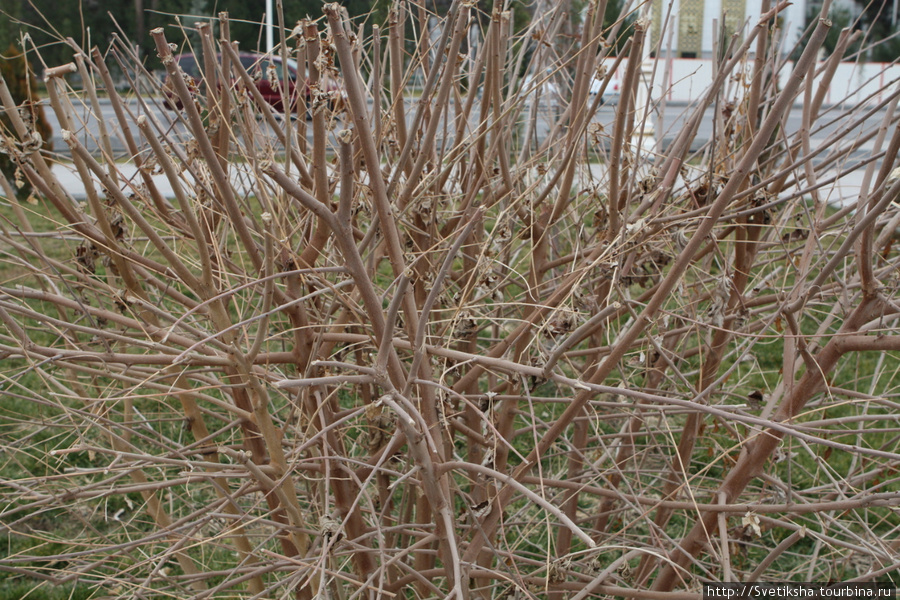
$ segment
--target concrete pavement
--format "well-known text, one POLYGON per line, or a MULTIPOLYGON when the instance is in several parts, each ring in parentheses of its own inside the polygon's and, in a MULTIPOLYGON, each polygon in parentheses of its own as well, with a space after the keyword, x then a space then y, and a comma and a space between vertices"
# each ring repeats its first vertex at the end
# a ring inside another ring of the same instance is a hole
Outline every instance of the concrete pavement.
MULTIPOLYGON (((860 168, 844 175, 833 184, 825 186, 820 190, 821 197, 830 204, 843 205, 856 202, 864 177, 864 169, 860 168)), ((74 198, 81 200, 86 198, 85 187, 73 165, 69 163, 58 163, 53 166, 53 172, 63 186, 74 198)), ((133 192, 128 184, 138 186, 142 184, 141 176, 133 163, 119 163, 118 167, 124 182, 121 188, 129 193, 133 192)), ((164 196, 169 198, 173 197, 172 185, 164 175, 154 175, 153 181, 164 196)), ((242 173, 236 171, 232 173, 232 182, 239 191, 245 191, 245 185, 241 180, 242 173)), ((602 178, 604 166, 596 163, 591 166, 593 178, 602 178)), ((819 181, 822 182, 837 175, 837 171, 830 171, 819 175, 819 181)), ((99 182, 94 178, 95 184, 99 190, 99 182)), ((190 175, 185 175, 190 182, 190 175)))

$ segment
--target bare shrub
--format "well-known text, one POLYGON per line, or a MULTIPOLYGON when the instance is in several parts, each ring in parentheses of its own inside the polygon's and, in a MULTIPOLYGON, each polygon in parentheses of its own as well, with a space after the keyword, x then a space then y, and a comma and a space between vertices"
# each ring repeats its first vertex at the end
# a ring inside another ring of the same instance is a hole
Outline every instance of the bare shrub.
POLYGON ((87 52, 73 46, 73 63, 47 70, 48 101, 63 128, 70 159, 41 149, 3 84, 0 97, 11 126, 2 145, 37 194, 20 205, 6 180, 2 230, 3 526, 16 550, 0 560, 0 571, 57 584, 78 584, 113 597, 572 597, 595 595, 666 598, 676 587, 695 598, 702 580, 880 578, 897 567, 897 403, 897 254, 891 246, 898 221, 896 87, 876 100, 842 109, 822 106, 840 52, 821 64, 815 58, 831 23, 820 19, 784 85, 771 76, 782 59, 772 42, 780 4, 724 49, 712 85, 661 151, 634 143, 663 105, 639 105, 649 25, 639 19, 620 58, 624 89, 611 127, 600 127, 591 82, 620 27, 603 30, 601 9, 591 3, 580 39, 566 52, 552 43, 567 14, 540 12, 526 31, 513 35, 508 12, 495 11, 474 36, 472 4, 458 1, 433 32, 418 5, 400 2, 383 30, 362 40, 335 4, 325 6, 325 21, 299 24, 277 52, 298 61, 301 77, 283 106, 297 105, 297 119, 279 115, 265 102, 227 37, 227 20, 198 28, 204 76, 200 84, 180 73, 162 30, 152 32, 169 77, 166 90, 119 95, 103 59, 136 71, 126 45, 87 52), (851 205, 828 204, 848 173, 863 182, 851 205), (78 173, 84 200, 60 183, 61 168, 78 173), (803 125, 794 133, 785 126, 793 106, 802 106, 803 125), (105 111, 116 116, 92 130, 81 119, 105 111), (73 91, 62 75, 78 71, 86 89, 73 91), (708 141, 697 134, 710 113, 716 124, 708 141), (325 77, 342 77, 345 92, 327 91, 325 77))

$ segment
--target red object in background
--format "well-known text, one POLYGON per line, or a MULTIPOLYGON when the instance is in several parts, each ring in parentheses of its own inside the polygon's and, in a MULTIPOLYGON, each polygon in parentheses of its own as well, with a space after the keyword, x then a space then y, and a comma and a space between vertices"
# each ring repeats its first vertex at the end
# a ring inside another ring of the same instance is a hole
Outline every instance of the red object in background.
MULTIPOLYGON (((261 54, 242 52, 239 56, 242 66, 253 79, 258 90, 265 101, 279 112, 284 112, 283 96, 279 85, 274 85, 275 80, 284 84, 281 57, 261 54), (270 77, 270 71, 275 72, 270 77)), ((195 54, 182 54, 174 57, 181 70, 188 76, 192 78, 198 87, 202 80, 202 74, 195 54)), ((296 98, 297 63, 290 58, 287 64, 288 78, 286 85, 287 98, 296 98)), ((168 79, 164 85, 166 95, 165 104, 168 109, 179 110, 183 108, 182 102, 173 94, 168 79)), ((332 77, 326 77, 323 88, 324 92, 336 92, 340 97, 343 93, 342 85, 332 77)), ((304 80, 303 92, 309 105, 311 91, 308 80, 304 80)), ((292 113, 297 111, 296 99, 292 108, 292 113)), ((338 103, 332 100, 330 105, 334 106, 338 103)))

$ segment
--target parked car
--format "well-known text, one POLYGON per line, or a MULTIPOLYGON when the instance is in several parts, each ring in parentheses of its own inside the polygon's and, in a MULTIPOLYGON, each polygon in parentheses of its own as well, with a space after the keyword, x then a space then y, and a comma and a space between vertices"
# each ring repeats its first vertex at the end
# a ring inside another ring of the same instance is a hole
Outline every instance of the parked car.
MULTIPOLYGON (((601 104, 617 105, 619 101, 621 92, 621 84, 620 80, 616 78, 612 78, 603 93, 601 100, 601 104)), ((594 97, 599 93, 603 83, 603 80, 594 78, 591 82, 590 93, 594 97)))
MULTIPOLYGON (((284 71, 281 57, 247 52, 240 52, 239 56, 242 66, 252 77, 258 90, 265 101, 279 112, 284 112, 284 104, 280 85, 274 85, 276 80, 284 83, 282 78, 284 71), (270 70, 274 70, 275 77, 270 76, 270 70)), ((183 72, 192 78, 199 87, 202 76, 197 56, 188 53, 175 56, 175 60, 183 72)), ((342 101, 344 93, 341 83, 333 76, 326 76, 323 87, 324 91, 334 93, 331 102, 332 108, 336 108, 342 101)), ((293 59, 288 59, 287 64, 288 78, 286 91, 288 98, 296 98, 297 64, 293 59)), ((170 109, 179 110, 183 108, 181 101, 175 95, 168 80, 163 84, 166 95, 165 105, 170 109)), ((303 92, 309 104, 311 92, 308 80, 303 83, 303 92)), ((294 105, 292 112, 296 112, 298 106, 294 105)))
POLYGON ((521 79, 520 87, 530 96, 537 95, 538 91, 544 97, 557 98, 560 93, 557 85, 552 78, 552 72, 548 70, 547 74, 536 77, 532 74, 527 75, 521 79))
MULTIPOLYGON (((526 95, 529 102, 540 93, 541 102, 549 102, 554 105, 563 100, 559 87, 552 79, 552 71, 548 70, 546 75, 538 77, 528 73, 521 81, 521 87, 526 95)), ((605 89, 601 100, 602 104, 616 105, 619 101, 621 84, 619 79, 613 78, 605 89)), ((595 78, 591 82, 589 93, 594 98, 600 91, 603 81, 595 78)))

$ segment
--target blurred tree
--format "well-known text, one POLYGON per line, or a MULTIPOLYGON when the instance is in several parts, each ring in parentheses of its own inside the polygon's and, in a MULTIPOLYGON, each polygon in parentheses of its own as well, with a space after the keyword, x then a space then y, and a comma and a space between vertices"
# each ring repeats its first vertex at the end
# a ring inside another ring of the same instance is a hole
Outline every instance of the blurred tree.
MULTIPOLYGON (((849 59, 859 52, 863 53, 857 57, 860 61, 894 63, 900 56, 900 39, 898 35, 900 0, 856 0, 849 3, 842 3, 833 7, 829 13, 829 18, 833 24, 823 46, 826 55, 830 55, 834 50, 841 30, 847 27, 865 32, 864 39, 859 40, 848 49, 845 59, 849 59)), ((810 6, 807 15, 807 30, 796 45, 792 54, 793 60, 799 56, 818 16, 821 6, 815 4, 810 6)))
POLYGON ((867 34, 867 43, 871 45, 868 55, 862 58, 874 62, 895 62, 900 56, 900 39, 898 39, 898 0, 873 0, 867 3, 859 3, 862 10, 859 21, 861 27, 867 34))
POLYGON ((17 21, 22 17, 22 4, 21 0, 0 0, 0 47, 4 47, 18 38, 18 26, 17 21))
MULTIPOLYGON (((823 44, 823 50, 826 56, 834 52, 842 30, 846 28, 859 28, 859 22, 850 9, 845 6, 836 6, 829 12, 829 18, 833 24, 829 31, 823 44)), ((792 54, 792 58, 796 60, 801 54, 811 31, 808 27, 806 32, 792 54)), ((811 6, 807 15, 807 23, 813 23, 818 19, 819 9, 811 6)), ((847 51, 847 56, 853 55, 861 47, 861 41, 856 41, 847 51)))
MULTIPOLYGON (((242 49, 247 50, 264 49, 265 37, 263 20, 265 3, 261 2, 248 3, 244 0, 207 0, 206 14, 216 15, 220 12, 227 11, 231 20, 230 30, 232 39, 239 42, 242 49)), ((390 0, 346 0, 341 3, 357 24, 364 23, 369 33, 372 24, 381 24, 386 18, 390 0)), ((285 26, 290 30, 299 19, 308 18, 315 20, 323 17, 322 8, 324 3, 320 0, 293 0, 283 4, 285 26)), ((276 16, 275 21, 277 27, 278 20, 276 16)))
MULTIPOLYGON (((167 36, 173 43, 182 44, 197 18, 209 19, 226 10, 230 15, 232 39, 239 42, 242 49, 252 51, 262 48, 264 37, 263 20, 265 3, 260 1, 232 0, 126 0, 31 0, 0 0, 0 48, 19 42, 24 32, 41 51, 41 57, 48 67, 72 61, 72 53, 64 39, 71 38, 83 48, 98 47, 106 51, 116 33, 136 46, 151 70, 160 68, 149 31, 157 27, 166 27, 167 36)), ((367 33, 371 32, 371 25, 385 22, 390 0, 343 0, 343 4, 356 24, 364 24, 367 33)), ((297 21, 308 16, 313 19, 321 19, 323 2, 319 0, 292 0, 283 2, 286 28, 292 28, 297 21)), ((37 65, 33 66, 40 75, 44 65, 37 65)), ((117 71, 115 62, 110 60, 110 69, 117 71)))

